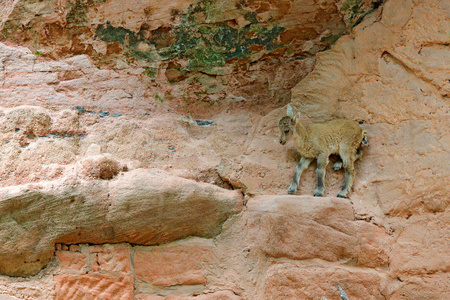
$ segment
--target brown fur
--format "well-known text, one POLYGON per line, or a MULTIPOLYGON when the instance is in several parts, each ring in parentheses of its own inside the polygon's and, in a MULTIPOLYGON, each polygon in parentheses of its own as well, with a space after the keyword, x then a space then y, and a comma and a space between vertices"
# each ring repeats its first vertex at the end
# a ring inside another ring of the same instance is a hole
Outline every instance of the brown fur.
POLYGON ((345 168, 345 182, 342 190, 338 193, 338 197, 347 197, 353 184, 355 175, 354 162, 363 155, 360 148, 363 145, 368 145, 367 133, 363 130, 353 121, 345 119, 336 119, 322 123, 314 124, 310 126, 305 126, 293 115, 290 107, 288 107, 288 115, 282 118, 279 122, 279 127, 281 132, 280 143, 284 145, 293 136, 296 148, 301 156, 300 161, 295 170, 293 181, 287 192, 291 194, 296 192, 301 174, 309 165, 315 159, 317 159, 317 167, 318 185, 313 196, 323 196, 325 189, 324 180, 326 167, 329 161, 329 156, 333 154, 339 154, 342 160, 334 165, 334 169, 345 168))

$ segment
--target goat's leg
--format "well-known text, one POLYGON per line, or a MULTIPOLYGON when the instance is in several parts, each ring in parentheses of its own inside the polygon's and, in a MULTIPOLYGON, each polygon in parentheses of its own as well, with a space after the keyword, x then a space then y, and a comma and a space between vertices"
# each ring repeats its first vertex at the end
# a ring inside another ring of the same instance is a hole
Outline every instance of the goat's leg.
POLYGON ((347 159, 349 158, 345 159, 344 158, 345 176, 345 180, 344 185, 340 192, 337 195, 337 197, 344 198, 346 198, 352 187, 354 182, 355 173, 354 164, 354 160, 352 159, 347 159))
POLYGON ((314 192, 314 196, 318 196, 320 197, 324 195, 325 187, 325 182, 326 166, 328 165, 329 159, 329 154, 325 154, 321 153, 323 154, 319 154, 317 161, 317 167, 316 172, 318 180, 318 184, 317 187, 314 192))
MULTIPOLYGON (((361 148, 357 148, 356 151, 354 161, 358 160, 360 158, 363 156, 363 152, 362 152, 361 148)), ((342 160, 340 161, 336 161, 338 162, 334 163, 333 168, 334 170, 338 170, 342 168, 344 164, 342 160)))
MULTIPOLYGON (((342 168, 343 166, 343 161, 341 160, 342 161, 337 161, 337 162, 333 164, 333 168, 334 170, 338 170, 342 168)), ((355 161, 362 157, 363 155, 362 150, 358 148, 356 151, 355 157, 355 161)))
POLYGON ((288 193, 291 194, 295 193, 297 190, 301 174, 307 168, 311 162, 311 159, 306 158, 302 157, 300 160, 299 164, 296 166, 294 175, 293 180, 288 190, 288 193))

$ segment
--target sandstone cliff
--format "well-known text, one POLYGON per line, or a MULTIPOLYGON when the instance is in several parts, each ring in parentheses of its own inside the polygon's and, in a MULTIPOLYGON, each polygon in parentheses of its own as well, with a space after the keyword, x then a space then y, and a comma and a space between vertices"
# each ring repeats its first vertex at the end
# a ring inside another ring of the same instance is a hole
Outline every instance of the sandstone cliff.
POLYGON ((263 1, 136 1, 107 0, 25 1, 1 2, 0 84, 0 299, 340 299, 338 286, 342 287, 350 299, 447 299, 450 288, 449 173, 450 7, 445 0, 324 1, 271 0, 263 1), (304 123, 321 122, 338 116, 355 120, 368 132, 370 145, 356 166, 357 178, 349 199, 334 198, 343 183, 343 171, 327 171, 325 198, 311 197, 316 182, 313 164, 304 174, 297 195, 285 195, 299 157, 291 144, 279 145, 277 124, 288 102, 299 110, 304 123))

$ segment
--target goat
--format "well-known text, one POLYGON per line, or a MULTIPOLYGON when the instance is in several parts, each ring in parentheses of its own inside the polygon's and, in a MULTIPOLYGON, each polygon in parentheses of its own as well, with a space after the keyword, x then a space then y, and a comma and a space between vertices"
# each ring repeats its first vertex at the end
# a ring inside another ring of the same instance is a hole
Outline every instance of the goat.
POLYGON ((343 165, 345 169, 345 179, 344 186, 336 197, 346 198, 352 187, 355 175, 354 162, 362 156, 361 146, 368 146, 368 141, 367 132, 359 127, 355 122, 347 119, 336 119, 328 121, 324 123, 319 123, 308 126, 304 126, 293 113, 292 109, 288 104, 287 111, 287 115, 281 118, 278 125, 281 131, 280 142, 283 146, 293 135, 295 145, 297 150, 301 156, 300 163, 296 166, 293 180, 288 190, 289 195, 295 193, 297 190, 301 174, 309 165, 315 159, 317 159, 317 167, 316 172, 318 180, 318 185, 314 192, 314 196, 323 196, 325 189, 324 178, 325 180, 326 167, 329 162, 329 156, 332 154, 339 154, 342 160, 334 164, 334 170, 340 169, 343 165))

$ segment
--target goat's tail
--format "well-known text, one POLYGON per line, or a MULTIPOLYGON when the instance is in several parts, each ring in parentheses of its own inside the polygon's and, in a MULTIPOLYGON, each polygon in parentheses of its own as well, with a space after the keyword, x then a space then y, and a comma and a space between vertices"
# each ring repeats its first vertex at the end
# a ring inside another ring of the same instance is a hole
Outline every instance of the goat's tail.
POLYGON ((361 143, 361 145, 366 146, 370 145, 369 144, 367 132, 364 129, 363 131, 361 143))

